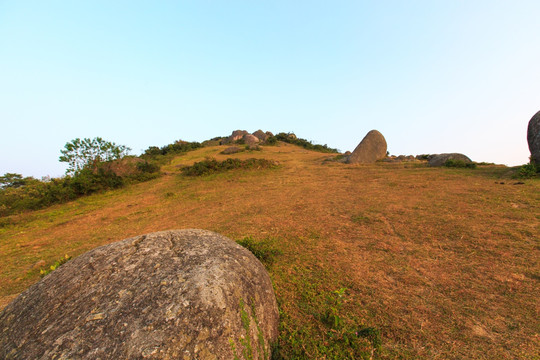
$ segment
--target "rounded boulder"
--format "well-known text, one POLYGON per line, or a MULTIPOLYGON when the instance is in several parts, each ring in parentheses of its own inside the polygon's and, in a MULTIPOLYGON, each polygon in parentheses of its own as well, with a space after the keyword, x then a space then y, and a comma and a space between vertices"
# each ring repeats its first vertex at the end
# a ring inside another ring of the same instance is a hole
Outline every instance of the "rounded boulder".
POLYGON ((206 230, 176 230, 146 234, 97 248, 66 263, 21 294, 0 313, 0 358, 5 359, 196 359, 242 359, 246 358, 269 359, 272 345, 278 334, 278 311, 270 278, 263 266, 249 251, 224 236, 206 230))
POLYGON ((384 137, 379 131, 375 130, 370 130, 348 158, 348 162, 352 164, 361 163, 373 163, 377 161, 385 158, 387 154, 387 145, 386 141, 384 137))
POLYGON ((444 166, 447 161, 450 160, 458 161, 462 161, 465 163, 472 163, 472 160, 470 158, 463 154, 457 153, 445 153, 443 154, 438 154, 430 156, 428 161, 428 165, 434 167, 444 166))
POLYGON ((533 116, 529 122, 527 132, 527 137, 528 145, 531 155, 531 162, 535 163, 536 165, 540 165, 540 111, 533 116))
POLYGON ((262 142, 266 141, 268 139, 269 135, 261 130, 257 130, 257 131, 252 134, 252 135, 256 137, 262 142))

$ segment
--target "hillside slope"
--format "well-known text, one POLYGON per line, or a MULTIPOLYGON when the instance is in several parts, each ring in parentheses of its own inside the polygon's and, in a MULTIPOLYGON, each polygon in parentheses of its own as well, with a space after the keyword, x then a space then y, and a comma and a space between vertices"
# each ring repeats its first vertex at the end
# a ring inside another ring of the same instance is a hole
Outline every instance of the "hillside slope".
MULTIPOLYGON (((352 327, 357 327, 356 336, 368 339, 376 356, 383 358, 491 358, 508 359, 540 356, 538 294, 540 275, 540 181, 528 180, 523 185, 513 185, 516 181, 507 179, 508 167, 482 166, 476 169, 429 168, 422 164, 381 163, 356 166, 324 161, 332 156, 282 143, 262 150, 226 156, 218 153, 225 147, 207 147, 179 156, 163 169, 166 175, 154 180, 42 210, 2 219, 0 231, 0 307, 40 278, 38 272, 66 254, 76 256, 100 245, 149 232, 171 229, 198 228, 211 230, 237 240, 249 237, 280 252, 268 266, 281 310, 280 352, 284 358, 339 358, 342 354, 331 346, 338 344, 347 353, 346 337, 352 327), (280 162, 278 169, 239 170, 202 177, 184 177, 179 168, 210 156, 217 159, 259 157, 280 162)), ((370 348, 363 351, 369 359, 370 348)))

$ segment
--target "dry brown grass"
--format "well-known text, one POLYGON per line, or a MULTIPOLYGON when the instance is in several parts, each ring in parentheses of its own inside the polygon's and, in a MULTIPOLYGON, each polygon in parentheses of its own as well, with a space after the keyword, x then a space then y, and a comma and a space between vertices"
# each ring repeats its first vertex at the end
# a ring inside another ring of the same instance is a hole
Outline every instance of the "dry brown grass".
POLYGON ((219 154, 225 147, 203 148, 177 158, 164 168, 168 176, 112 192, 90 196, 70 203, 11 217, 0 231, 0 307, 39 279, 39 268, 67 254, 76 256, 97 246, 140 234, 168 229, 201 228, 218 232, 237 240, 248 235, 260 239, 273 238, 282 252, 270 269, 281 308, 300 326, 310 322, 309 314, 299 310, 306 284, 317 278, 318 291, 348 287, 347 309, 370 325, 381 329, 383 343, 382 358, 473 359, 507 359, 540 357, 540 307, 538 302, 540 273, 540 181, 528 179, 524 185, 513 185, 514 181, 506 179, 508 168, 491 166, 474 169, 438 169, 412 164, 379 164, 354 166, 322 161, 332 155, 307 151, 292 145, 282 144, 259 151, 234 154, 237 158, 262 157, 279 161, 281 168, 261 171, 237 171, 200 178, 187 178, 179 175, 179 167, 213 156, 220 161, 228 156, 219 154))

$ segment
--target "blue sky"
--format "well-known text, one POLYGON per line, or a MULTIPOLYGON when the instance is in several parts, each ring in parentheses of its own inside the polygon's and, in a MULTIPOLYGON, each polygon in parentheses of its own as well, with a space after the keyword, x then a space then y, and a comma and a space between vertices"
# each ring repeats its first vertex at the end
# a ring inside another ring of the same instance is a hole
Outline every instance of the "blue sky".
POLYGON ((131 147, 135 155, 152 145, 163 146, 178 139, 197 141, 230 134, 235 129, 295 132, 298 136, 345 151, 354 149, 368 131, 375 128, 385 135, 391 154, 463 152, 475 160, 515 165, 528 162, 526 131, 528 121, 540 108, 540 21, 540 1, 458 1, 290 1, 0 1, 0 173, 14 172, 29 176, 61 176, 66 165, 57 161, 62 147, 73 138, 98 136, 131 147))

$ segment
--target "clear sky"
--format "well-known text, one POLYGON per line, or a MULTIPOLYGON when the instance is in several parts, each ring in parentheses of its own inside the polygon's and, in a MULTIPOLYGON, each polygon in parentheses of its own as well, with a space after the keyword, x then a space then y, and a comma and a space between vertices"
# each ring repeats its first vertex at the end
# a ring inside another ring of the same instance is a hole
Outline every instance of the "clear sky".
POLYGON ((64 144, 74 138, 98 136, 131 147, 135 155, 152 145, 163 146, 176 140, 199 141, 230 134, 235 129, 295 132, 298 136, 345 151, 353 150, 367 132, 375 128, 384 134, 391 154, 462 152, 475 160, 514 165, 529 162, 526 135, 528 121, 540 108, 540 0, 484 0, 316 1, 312 0, 180 1, 50 1, 0 0, 0 173, 13 172, 34 177, 63 175, 66 165, 57 161, 64 144))

